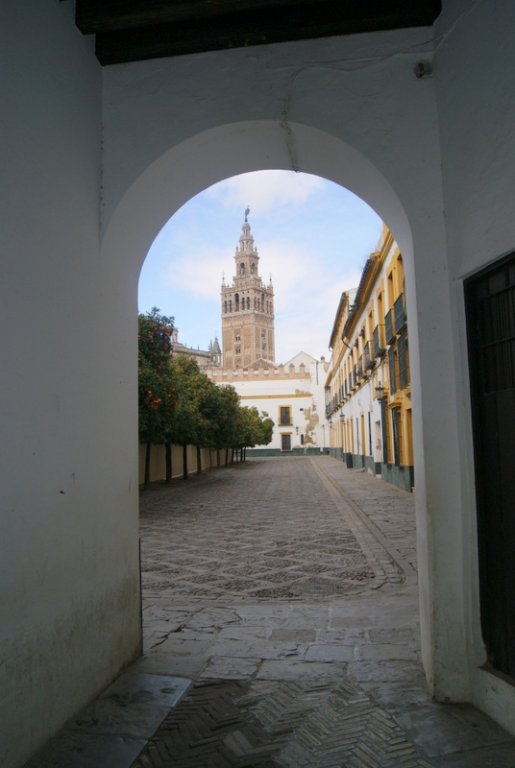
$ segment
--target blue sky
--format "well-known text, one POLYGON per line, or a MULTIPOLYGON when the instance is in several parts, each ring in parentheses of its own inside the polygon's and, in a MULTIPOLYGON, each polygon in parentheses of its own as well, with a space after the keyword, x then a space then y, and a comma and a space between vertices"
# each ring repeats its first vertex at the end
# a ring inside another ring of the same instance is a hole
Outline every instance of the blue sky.
POLYGON ((220 292, 222 276, 230 283, 235 270, 234 254, 241 232, 246 207, 251 208, 248 219, 260 257, 260 275, 266 283, 272 274, 275 298, 276 362, 285 362, 301 350, 316 357, 329 356, 328 344, 341 292, 357 286, 366 258, 376 248, 381 232, 381 221, 371 208, 349 191, 331 182, 311 175, 284 171, 260 171, 230 178, 207 189, 190 200, 166 224, 156 238, 144 262, 139 281, 139 312, 147 312, 155 305, 164 314, 174 316, 181 343, 205 349, 216 335, 221 341, 220 292))

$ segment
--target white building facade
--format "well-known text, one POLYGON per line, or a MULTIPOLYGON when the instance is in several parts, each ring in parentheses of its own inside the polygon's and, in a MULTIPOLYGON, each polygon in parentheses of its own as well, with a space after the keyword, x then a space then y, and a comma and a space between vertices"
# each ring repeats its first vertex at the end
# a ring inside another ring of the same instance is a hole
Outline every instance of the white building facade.
MULTIPOLYGON (((74 24, 73 3, 48 0, 11 1, 0 9, 2 134, 3 157, 0 213, 3 251, 0 308, 3 328, 1 425, 0 609, 2 618, 0 645, 0 761, 5 768, 17 768, 140 652, 138 525, 137 356, 137 286, 140 267, 158 231, 183 203, 216 181, 251 170, 270 168, 309 172, 344 185, 367 201, 389 226, 404 258, 409 319, 422 658, 430 691, 437 700, 470 701, 515 733, 515 671, 492 671, 488 636, 497 634, 513 646, 513 556, 503 547, 509 535, 498 536, 498 593, 506 598, 496 617, 487 611, 489 593, 480 591, 487 542, 478 524, 478 512, 491 493, 477 494, 478 483, 503 477, 513 465, 513 433, 486 431, 497 471, 480 473, 476 405, 471 390, 465 287, 515 252, 513 127, 515 123, 515 4, 506 0, 445 0, 434 26, 215 52, 101 68, 95 57, 93 38, 82 36, 74 24)), ((513 519, 488 510, 500 530, 513 519)), ((513 483, 505 482, 502 498, 513 506, 513 483)), ((511 378, 504 391, 513 396, 511 378)))
POLYGON ((242 406, 255 407, 260 414, 265 414, 273 420, 274 425, 272 440, 267 446, 258 446, 247 451, 248 456, 291 454, 307 454, 322 451, 326 443, 326 435, 324 382, 327 370, 327 364, 324 358, 317 360, 308 354, 301 352, 285 364, 269 366, 263 363, 244 369, 229 371, 213 369, 209 371, 210 378, 218 384, 230 384, 238 393, 242 406))

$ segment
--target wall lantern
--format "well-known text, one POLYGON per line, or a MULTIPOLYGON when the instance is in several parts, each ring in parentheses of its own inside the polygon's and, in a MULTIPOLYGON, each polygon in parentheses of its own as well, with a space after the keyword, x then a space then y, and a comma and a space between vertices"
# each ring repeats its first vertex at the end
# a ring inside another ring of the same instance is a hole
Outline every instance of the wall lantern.
POLYGON ((385 390, 384 386, 380 384, 380 385, 376 386, 375 388, 376 396, 379 401, 383 401, 385 398, 385 390))

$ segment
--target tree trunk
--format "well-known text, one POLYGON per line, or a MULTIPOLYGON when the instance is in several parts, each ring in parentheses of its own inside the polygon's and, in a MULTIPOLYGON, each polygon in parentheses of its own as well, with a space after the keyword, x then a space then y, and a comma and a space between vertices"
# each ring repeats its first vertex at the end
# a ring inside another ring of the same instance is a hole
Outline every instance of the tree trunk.
POLYGON ((166 482, 169 483, 172 481, 172 447, 170 443, 165 443, 165 472, 166 482))
POLYGON ((197 475, 200 475, 202 472, 202 458, 201 447, 197 445, 197 475))
POLYGON ((150 469, 151 447, 151 442, 146 442, 145 458, 144 481, 143 488, 147 489, 150 482, 150 469))
POLYGON ((217 449, 217 468, 220 468, 221 462, 220 455, 220 451, 221 450, 217 449))
POLYGON ((183 479, 186 480, 188 479, 188 470, 187 449, 188 445, 183 445, 183 479))

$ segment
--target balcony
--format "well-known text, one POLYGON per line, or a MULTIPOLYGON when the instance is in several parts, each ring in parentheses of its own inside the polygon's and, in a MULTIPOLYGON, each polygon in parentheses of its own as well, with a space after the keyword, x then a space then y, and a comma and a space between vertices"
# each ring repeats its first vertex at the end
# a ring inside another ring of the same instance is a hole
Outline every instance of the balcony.
POLYGON ((364 347, 363 358, 363 363, 365 371, 371 370, 375 367, 375 362, 373 358, 373 347, 370 342, 367 342, 364 347))
POLYGON ((389 310, 385 317, 385 338, 387 344, 391 344, 395 339, 395 334, 394 315, 392 311, 393 310, 389 310))
POLYGON ((395 327, 396 333, 400 333, 402 329, 406 326, 407 320, 404 297, 404 294, 400 294, 400 295, 394 303, 394 311, 395 327))
POLYGON ((390 386, 390 395, 394 395, 397 391, 397 383, 398 385, 397 373, 396 346, 391 346, 388 351, 389 380, 390 386))
POLYGON ((403 334, 399 337, 398 344, 398 354, 399 376, 399 388, 404 389, 408 388, 410 384, 409 352, 407 334, 403 334))
POLYGON ((385 351, 385 346, 383 338, 383 331, 382 326, 376 325, 373 332, 373 351, 375 357, 379 357, 383 355, 385 351))

